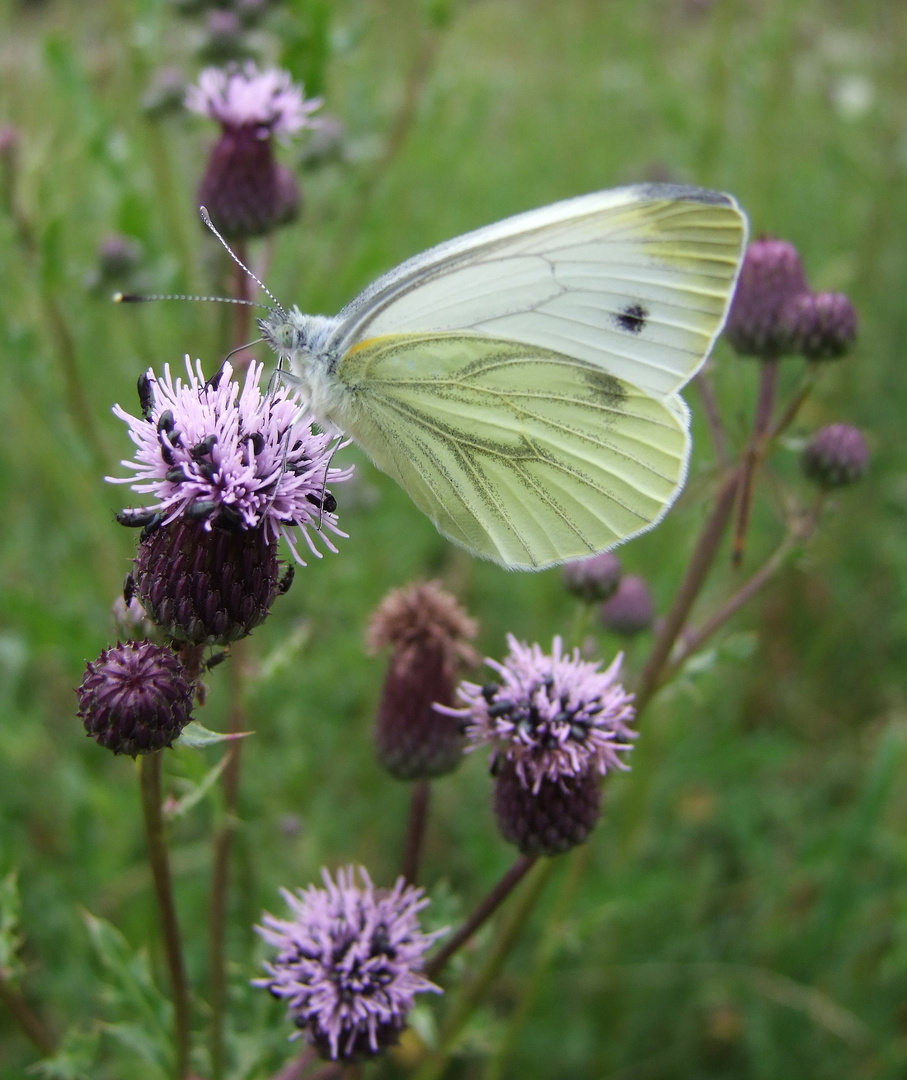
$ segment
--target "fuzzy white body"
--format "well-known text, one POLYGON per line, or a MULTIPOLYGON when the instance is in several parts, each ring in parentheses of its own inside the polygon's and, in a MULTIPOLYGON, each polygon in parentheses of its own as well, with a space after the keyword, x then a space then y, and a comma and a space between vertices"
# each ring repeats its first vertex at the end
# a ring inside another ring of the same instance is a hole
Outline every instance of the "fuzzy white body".
POLYGON ((295 305, 289 312, 275 310, 258 322, 264 338, 282 360, 289 362, 289 373, 309 411, 323 424, 344 430, 349 420, 351 394, 335 374, 342 355, 334 342, 341 325, 339 317, 302 314, 295 305))

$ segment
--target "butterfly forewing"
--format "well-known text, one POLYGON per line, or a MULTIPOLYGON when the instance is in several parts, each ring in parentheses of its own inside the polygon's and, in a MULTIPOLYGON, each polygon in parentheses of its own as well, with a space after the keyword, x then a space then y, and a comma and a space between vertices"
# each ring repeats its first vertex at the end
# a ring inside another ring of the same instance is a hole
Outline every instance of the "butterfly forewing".
POLYGON ((341 352, 376 336, 390 333, 468 330, 494 338, 513 340, 587 362, 655 397, 665 397, 680 388, 701 365, 723 323, 745 240, 745 220, 732 198, 699 189, 664 185, 646 185, 579 197, 515 217, 442 244, 385 275, 341 312, 339 338, 341 352))
POLYGON ((470 334, 394 334, 365 342, 345 355, 336 373, 347 390, 348 410, 338 420, 384 470, 396 479, 445 535, 481 555, 511 567, 536 568, 601 550, 648 528, 659 519, 675 496, 685 474, 688 444, 686 411, 679 399, 664 403, 589 363, 556 352, 470 334))

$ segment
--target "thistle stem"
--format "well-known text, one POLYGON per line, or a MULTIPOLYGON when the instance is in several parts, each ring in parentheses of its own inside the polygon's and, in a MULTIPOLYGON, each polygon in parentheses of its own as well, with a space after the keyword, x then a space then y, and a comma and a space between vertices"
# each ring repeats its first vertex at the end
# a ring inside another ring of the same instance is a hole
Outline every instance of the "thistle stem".
POLYGON ((521 855, 480 903, 464 923, 449 940, 431 959, 426 966, 425 973, 429 979, 435 979, 455 952, 470 939, 473 935, 497 909, 536 862, 537 857, 521 855))
POLYGON ((446 1051, 498 976, 520 933, 554 871, 561 864, 561 860, 550 858, 539 860, 533 857, 522 856, 508 873, 512 874, 520 866, 522 875, 533 869, 526 886, 520 893, 515 904, 487 954, 477 975, 464 990, 443 1027, 439 1040, 441 1049, 427 1061, 417 1075, 417 1080, 438 1080, 446 1065, 446 1051))
POLYGON ((636 717, 637 721, 663 680, 663 670, 677 638, 680 634, 711 567, 733 509, 740 479, 740 470, 736 469, 726 474, 711 513, 704 526, 670 610, 661 625, 641 674, 635 696, 636 717))
POLYGON ((775 357, 761 361, 759 390, 752 434, 743 462, 741 479, 739 487, 738 509, 732 553, 732 564, 736 567, 741 564, 751 513, 755 478, 767 444, 766 436, 770 426, 777 388, 779 359, 775 357))
POLYGON ((168 854, 165 840, 161 801, 162 752, 140 756, 139 765, 141 798, 148 850, 172 990, 174 1015, 175 1073, 176 1080, 184 1080, 188 1072, 190 1039, 189 1035, 190 999, 180 934, 174 899, 168 854))
MULTIPOLYGON (((226 996, 226 939, 227 906, 230 878, 230 867, 239 790, 242 741, 238 740, 231 746, 221 780, 224 804, 223 821, 214 839, 213 863, 209 915, 209 945, 211 1021, 211 1058, 212 1080, 219 1080, 223 1076, 226 1058, 224 1036, 224 1023, 226 996)), ((241 647, 235 646, 230 671, 232 703, 229 716, 229 732, 234 734, 244 730, 244 711, 242 703, 242 682, 241 647)))
POLYGON ((22 1032, 43 1056, 50 1056, 56 1050, 56 1041, 40 1019, 17 990, 0 978, 0 1000, 9 1010, 22 1032))
POLYGON ((416 884, 419 871, 432 784, 426 779, 416 780, 412 785, 405 851, 401 869, 401 874, 409 884, 416 884))
POLYGON ((817 527, 821 503, 817 505, 804 521, 791 530, 776 550, 759 571, 754 574, 699 627, 688 632, 682 649, 666 668, 664 677, 667 681, 682 667, 684 663, 702 647, 711 636, 764 587, 784 564, 791 551, 798 545, 810 539, 817 527))
POLYGON ((700 371, 694 377, 694 381, 699 392, 717 461, 720 467, 724 468, 728 466, 730 459, 727 446, 727 441, 719 410, 714 388, 711 381, 705 371, 700 371))
POLYGON ((512 1013, 504 1036, 484 1075, 484 1080, 499 1080, 504 1075, 509 1057, 517 1043, 521 1031, 541 991, 561 938, 562 928, 589 860, 592 849, 588 843, 570 852, 567 876, 564 880, 553 910, 547 919, 545 929, 536 947, 532 969, 518 1004, 512 1013))

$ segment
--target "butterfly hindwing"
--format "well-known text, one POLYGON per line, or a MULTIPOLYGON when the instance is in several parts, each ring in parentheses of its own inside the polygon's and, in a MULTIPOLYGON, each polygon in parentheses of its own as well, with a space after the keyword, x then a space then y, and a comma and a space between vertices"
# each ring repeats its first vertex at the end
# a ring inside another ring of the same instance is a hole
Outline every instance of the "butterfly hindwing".
POLYGON ((347 405, 338 421, 405 490, 446 536, 483 556, 513 568, 536 568, 599 551, 650 527, 662 516, 683 483, 688 451, 687 419, 684 404, 674 397, 668 405, 590 364, 552 351, 472 334, 391 334, 367 341, 345 355, 337 369, 347 405))

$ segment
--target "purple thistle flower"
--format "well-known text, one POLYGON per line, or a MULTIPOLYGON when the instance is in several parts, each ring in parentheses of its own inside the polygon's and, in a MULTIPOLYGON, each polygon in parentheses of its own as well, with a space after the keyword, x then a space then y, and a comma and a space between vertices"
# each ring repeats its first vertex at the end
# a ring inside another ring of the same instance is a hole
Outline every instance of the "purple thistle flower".
POLYGON ((259 72, 252 62, 241 68, 207 68, 186 94, 186 106, 221 123, 221 136, 213 146, 198 191, 199 202, 207 208, 215 225, 229 238, 242 238, 262 235, 296 217, 302 195, 295 176, 274 158, 271 135, 282 136, 318 124, 309 117, 321 104, 321 99, 306 100, 300 87, 293 84, 288 73, 272 69, 259 72))
POLYGON ((346 1060, 375 1055, 398 1038, 417 993, 442 991, 421 974, 423 954, 443 931, 423 934, 416 914, 429 903, 422 890, 408 885, 401 876, 392 890, 376 889, 364 868, 359 868, 362 886, 355 885, 353 866, 338 870, 336 884, 326 870, 321 871, 325 889, 314 886, 295 892, 281 891, 291 910, 291 920, 280 920, 266 912, 257 930, 266 942, 278 950, 277 958, 263 965, 268 975, 253 982, 288 1002, 288 1016, 325 1058, 346 1060))
MULTIPOLYGON (((135 473, 135 477, 106 477, 111 483, 126 483, 139 493, 152 495, 157 500, 146 512, 159 512, 162 527, 182 518, 201 524, 204 532, 219 527, 234 531, 260 530, 268 542, 284 537, 297 562, 305 564, 297 549, 300 533, 314 556, 321 557, 309 529, 314 529, 331 552, 338 551, 324 530, 345 536, 337 525, 336 502, 328 487, 349 478, 353 470, 330 467, 331 456, 342 443, 330 434, 311 431, 312 418, 303 414, 297 397, 284 385, 263 396, 259 385, 264 365, 252 362, 241 391, 227 362, 218 377, 206 383, 199 361, 194 372, 187 356, 188 382, 172 377, 168 364, 160 380, 150 370, 140 381, 144 391, 143 416, 135 417, 117 404, 112 411, 129 426, 130 437, 138 448, 134 459, 120 462, 135 473)), ((128 521, 128 510, 120 518, 128 521)))
POLYGON ((190 110, 218 121, 225 128, 255 127, 259 138, 292 133, 312 124, 309 115, 321 107, 322 99, 305 99, 302 88, 294 84, 289 72, 272 69, 260 72, 251 60, 240 69, 208 68, 201 72, 197 83, 187 90, 185 104, 190 110))
POLYGON ((564 656, 561 637, 554 637, 552 656, 546 655, 537 644, 529 647, 508 634, 510 654, 502 664, 490 659, 486 661, 499 675, 501 681, 484 686, 462 681, 457 693, 466 708, 440 711, 466 718, 466 736, 473 746, 492 745, 499 756, 512 765, 522 785, 537 794, 544 782, 559 783, 594 772, 604 776, 609 770, 628 768, 618 755, 633 748, 629 741, 638 735, 627 726, 633 718, 632 698, 616 680, 622 659, 621 653, 603 673, 599 664, 581 660, 578 649, 564 656))

